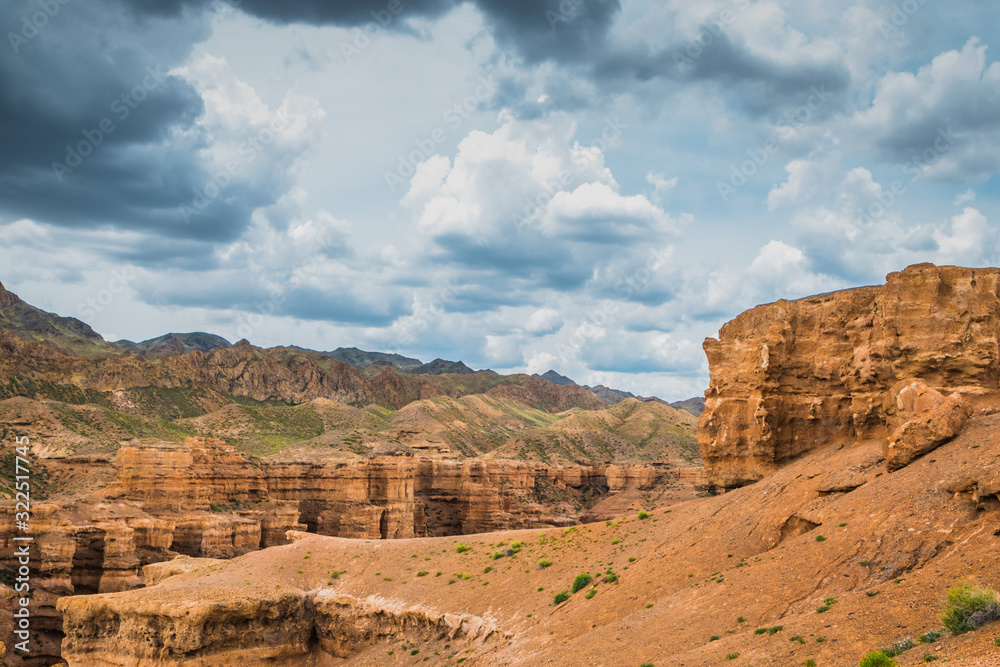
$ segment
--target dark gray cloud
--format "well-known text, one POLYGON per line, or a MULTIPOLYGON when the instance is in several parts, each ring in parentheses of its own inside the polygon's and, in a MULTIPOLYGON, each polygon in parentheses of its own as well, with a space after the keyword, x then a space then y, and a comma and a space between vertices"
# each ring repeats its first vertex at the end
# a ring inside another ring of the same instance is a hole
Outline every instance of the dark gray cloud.
POLYGON ((192 307, 213 309, 228 308, 262 316, 290 317, 302 320, 323 321, 370 326, 387 326, 401 316, 409 314, 410 308, 402 294, 396 293, 389 295, 382 293, 363 294, 344 286, 340 289, 319 288, 287 280, 268 287, 240 272, 192 273, 176 274, 174 280, 138 281, 136 286, 144 301, 157 306, 192 307))
MULTIPOLYGON (((835 97, 845 90, 851 79, 842 63, 817 63, 806 58, 792 65, 767 60, 731 38, 728 27, 716 21, 703 24, 693 35, 664 34, 656 47, 616 44, 610 34, 622 8, 620 0, 475 0, 499 46, 528 66, 549 62, 570 68, 552 76, 546 87, 547 103, 523 100, 524 83, 506 75, 492 103, 516 108, 528 118, 556 109, 571 110, 593 104, 593 91, 574 82, 579 76, 594 83, 602 94, 626 93, 637 84, 659 79, 680 83, 706 80, 722 86, 733 104, 754 115, 801 103, 811 86, 824 86, 835 97)), ((294 0, 280 3, 267 0, 229 0, 228 4, 246 13, 276 24, 300 23, 313 25, 364 26, 376 22, 388 30, 407 30, 410 18, 436 17, 463 3, 452 0, 435 0, 431 2, 364 0, 357 2, 324 2, 320 0, 294 0)), ((134 10, 159 15, 179 15, 185 7, 202 8, 216 4, 209 0, 149 0, 137 4, 134 10)))
POLYGON ((214 242, 234 240, 244 233, 254 209, 274 202, 286 187, 279 176, 267 179, 264 187, 231 184, 221 196, 197 200, 214 178, 198 155, 209 143, 197 123, 206 110, 200 94, 186 79, 167 73, 188 59, 192 46, 210 35, 209 23, 182 6, 152 3, 136 6, 114 0, 53 4, 50 14, 40 13, 38 2, 20 0, 0 5, 0 24, 13 29, 0 53, 0 140, 5 148, 0 157, 0 216, 10 219, 24 217, 70 229, 115 229, 148 234, 148 240, 124 251, 110 247, 106 256, 145 264, 204 257, 214 242), (201 248, 154 239, 194 240, 205 243, 201 248), (195 215, 183 215, 184 207, 195 215))

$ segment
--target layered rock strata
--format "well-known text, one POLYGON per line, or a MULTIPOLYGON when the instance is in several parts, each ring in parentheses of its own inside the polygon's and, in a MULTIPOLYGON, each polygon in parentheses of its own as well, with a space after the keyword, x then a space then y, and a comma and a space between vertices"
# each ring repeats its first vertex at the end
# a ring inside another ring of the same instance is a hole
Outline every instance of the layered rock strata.
POLYGON ((1000 393, 1000 270, 919 265, 888 275, 886 285, 845 290, 792 301, 784 300, 750 309, 722 327, 718 339, 707 339, 703 345, 710 365, 710 386, 706 394, 706 410, 699 420, 698 440, 710 484, 731 488, 755 482, 805 452, 831 443, 869 440, 887 441, 896 425, 891 424, 892 388, 902 380, 918 380, 945 396, 956 392, 969 411, 993 404, 1000 393))

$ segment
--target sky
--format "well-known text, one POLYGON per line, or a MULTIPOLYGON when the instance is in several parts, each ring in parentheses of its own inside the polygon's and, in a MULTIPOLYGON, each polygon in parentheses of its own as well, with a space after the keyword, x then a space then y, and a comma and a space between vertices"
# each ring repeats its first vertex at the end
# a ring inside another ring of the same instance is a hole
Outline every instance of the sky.
POLYGON ((348 347, 396 352, 428 361, 440 357, 502 372, 556 370, 576 380, 674 400, 702 394, 709 381, 702 341, 739 313, 761 303, 884 281, 885 275, 914 263, 996 265, 1000 206, 1000 29, 994 2, 757 0, 665 1, 551 0, 284 0, 8 0, 0 8, 0 282, 33 305, 87 322, 108 340, 143 340, 169 332, 205 331, 263 346, 348 347))

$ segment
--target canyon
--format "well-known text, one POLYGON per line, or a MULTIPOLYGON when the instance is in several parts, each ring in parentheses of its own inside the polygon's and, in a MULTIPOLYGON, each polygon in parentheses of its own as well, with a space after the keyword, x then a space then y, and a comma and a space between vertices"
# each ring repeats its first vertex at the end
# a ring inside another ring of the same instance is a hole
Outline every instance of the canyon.
MULTIPOLYGON (((558 465, 503 459, 444 460, 409 455, 364 457, 299 450, 270 460, 250 461, 220 439, 189 437, 180 443, 151 441, 122 447, 113 455, 48 457, 46 470, 55 478, 77 477, 85 465, 87 477, 105 482, 86 495, 33 504, 31 561, 43 564, 33 581, 39 652, 59 656, 61 617, 55 605, 64 596, 126 591, 147 585, 144 567, 184 557, 227 559, 288 543, 288 531, 307 531, 321 535, 368 540, 402 539, 431 535, 462 535, 517 528, 540 529, 608 518, 625 508, 643 504, 643 495, 659 488, 659 496, 693 497, 694 487, 705 483, 699 468, 675 469, 663 464, 558 465)), ((14 552, 14 505, 0 505, 0 547, 14 552)))
MULTIPOLYGON (((862 655, 941 629, 941 601, 956 582, 996 587, 1000 582, 1000 270, 917 265, 887 276, 886 284, 758 306, 738 316, 704 344, 711 380, 697 432, 700 457, 690 452, 694 415, 632 398, 592 410, 574 388, 469 374, 432 376, 450 391, 392 407, 352 395, 313 396, 295 379, 294 405, 240 403, 231 397, 256 383, 212 385, 221 405, 166 420, 143 401, 167 395, 81 380, 78 404, 54 366, 38 365, 38 376, 16 375, 40 391, 0 401, 4 428, 36 440, 48 498, 33 507, 37 535, 31 557, 42 564, 35 602, 39 652, 31 664, 80 666, 472 664, 857 665, 862 655)), ((895 657, 901 667, 937 660, 984 667, 1000 660, 995 620, 963 636, 940 632, 926 645, 895 657)), ((139 364, 203 365, 198 351, 139 364)), ((358 374, 361 390, 388 368, 358 374)), ((254 359, 275 361, 279 352, 251 350, 254 359)), ((0 614, 6 626, 12 593, 6 595, 0 614)), ((285 370, 300 368, 280 354, 285 370)))

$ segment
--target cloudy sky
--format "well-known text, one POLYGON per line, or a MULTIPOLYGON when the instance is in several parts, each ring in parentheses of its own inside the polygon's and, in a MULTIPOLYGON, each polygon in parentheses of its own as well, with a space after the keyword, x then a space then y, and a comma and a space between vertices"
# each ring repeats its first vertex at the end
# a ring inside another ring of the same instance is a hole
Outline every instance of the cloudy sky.
POLYGON ((467 361, 472 367, 539 372, 554 368, 575 379, 675 399, 701 394, 708 382, 701 341, 753 304, 882 281, 887 273, 921 261, 979 266, 996 264, 1000 155, 1000 27, 993 2, 761 0, 470 0, 328 0, 9 0, 0 5, 0 146, 0 281, 34 305, 85 320, 107 338, 140 340, 171 331, 203 330, 261 345, 295 344, 320 349, 348 346, 467 361))

